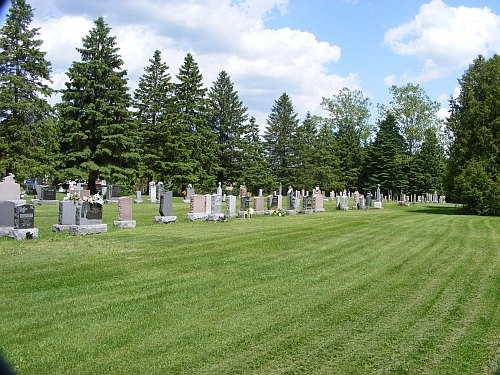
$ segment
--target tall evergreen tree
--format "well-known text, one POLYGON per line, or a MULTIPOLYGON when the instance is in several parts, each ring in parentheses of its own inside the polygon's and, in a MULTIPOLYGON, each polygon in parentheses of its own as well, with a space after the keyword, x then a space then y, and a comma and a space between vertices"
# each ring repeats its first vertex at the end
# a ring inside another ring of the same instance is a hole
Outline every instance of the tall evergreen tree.
POLYGON ((468 213, 483 215, 500 215, 500 94, 500 55, 495 55, 488 59, 480 55, 474 61, 459 80, 461 88, 459 96, 450 101, 451 114, 447 122, 447 130, 450 135, 452 143, 449 153, 447 184, 448 190, 454 200, 464 204, 464 208, 468 213))
POLYGON ((259 134, 259 126, 256 122, 255 118, 251 117, 244 136, 242 146, 243 154, 243 158, 239 167, 241 174, 235 182, 239 185, 244 183, 250 192, 257 193, 260 188, 264 189, 268 191, 272 191, 273 187, 275 188, 276 183, 270 171, 269 164, 264 151, 264 146, 259 134))
POLYGON ((370 190, 374 191, 379 184, 382 191, 392 191, 393 196, 399 194, 401 191, 406 192, 408 188, 408 183, 406 171, 406 160, 407 156, 406 152, 407 146, 405 141, 400 132, 396 119, 392 113, 387 112, 385 118, 379 122, 379 128, 373 143, 369 148, 367 160, 365 166, 368 179, 368 185, 364 186, 364 190, 370 190))
POLYGON ((58 135, 51 108, 47 101, 52 91, 45 81, 50 81, 51 65, 45 58, 45 52, 39 51, 43 41, 36 39, 39 34, 39 28, 30 28, 33 16, 33 8, 23 0, 12 0, 11 6, 4 25, 0 30, 0 174, 14 173, 19 178, 31 178, 37 176, 53 175, 55 170, 55 157, 57 150, 58 135))
POLYGON ((345 183, 341 178, 341 162, 337 153, 338 145, 335 136, 335 132, 330 121, 326 121, 323 119, 319 124, 319 128, 316 143, 316 156, 314 166, 314 180, 316 184, 320 186, 322 190, 329 190, 340 191, 345 188, 345 183))
POLYGON ((210 113, 210 123, 212 130, 216 138, 216 153, 218 168, 217 181, 224 182, 237 180, 241 173, 240 167, 243 155, 242 142, 242 138, 246 131, 246 127, 245 123, 248 118, 247 109, 240 100, 228 75, 225 71, 221 71, 213 86, 208 93, 210 113))
POLYGON ((58 106, 62 134, 61 149, 65 156, 64 167, 61 172, 66 177, 88 180, 90 190, 95 192, 95 178, 100 177, 105 178, 108 182, 128 185, 132 183, 138 158, 137 141, 137 132, 129 110, 131 99, 127 91, 126 71, 121 69, 123 62, 117 53, 116 38, 109 36, 110 29, 101 17, 94 21, 95 26, 83 40, 83 48, 76 48, 81 55, 81 62, 73 62, 67 73, 69 79, 63 92, 62 101, 58 106))
POLYGON ((316 143, 317 139, 317 119, 307 112, 306 117, 301 124, 297 125, 296 134, 294 138, 294 154, 297 160, 297 164, 294 173, 294 178, 291 184, 298 189, 312 190, 317 183, 314 178, 314 172, 316 157, 317 147, 316 143))
POLYGON ((425 133, 425 137, 420 150, 415 156, 415 170, 417 183, 416 188, 422 193, 432 193, 436 191, 440 193, 444 193, 443 187, 446 165, 445 167, 446 159, 445 150, 442 144, 437 137, 436 132, 432 129, 427 129, 425 133))
POLYGON ((162 60, 160 50, 154 52, 153 58, 149 60, 150 65, 146 67, 144 75, 140 77, 137 89, 134 92, 134 106, 136 110, 135 115, 142 141, 142 151, 140 167, 140 173, 141 177, 147 177, 148 181, 152 179, 164 179, 170 173, 165 158, 166 150, 164 145, 168 145, 168 126, 172 122, 173 106, 173 91, 174 87, 168 70, 169 68, 162 60))
POLYGON ((207 89, 203 87, 202 76, 192 55, 188 52, 177 76, 179 83, 176 84, 174 97, 176 116, 169 128, 170 146, 170 151, 167 159, 170 163, 171 177, 175 184, 185 184, 189 183, 196 184, 204 190, 208 191, 216 186, 216 168, 214 151, 215 147, 215 138, 209 126, 208 119, 208 113, 206 93, 207 89))
POLYGON ((362 92, 358 90, 352 90, 344 88, 330 99, 324 97, 322 103, 323 108, 329 112, 329 120, 333 128, 336 129, 337 149, 338 156, 342 162, 341 177, 345 184, 345 188, 353 190, 359 187, 362 166, 364 161, 365 151, 363 147, 367 144, 371 134, 371 126, 369 122, 371 104, 368 98, 364 97, 362 92))
POLYGON ((271 173, 278 183, 287 186, 293 182, 294 168, 296 168, 298 162, 296 156, 293 154, 294 150, 293 143, 299 121, 293 107, 293 103, 287 94, 283 93, 273 106, 267 120, 267 125, 265 129, 264 142, 265 152, 270 164, 271 173))

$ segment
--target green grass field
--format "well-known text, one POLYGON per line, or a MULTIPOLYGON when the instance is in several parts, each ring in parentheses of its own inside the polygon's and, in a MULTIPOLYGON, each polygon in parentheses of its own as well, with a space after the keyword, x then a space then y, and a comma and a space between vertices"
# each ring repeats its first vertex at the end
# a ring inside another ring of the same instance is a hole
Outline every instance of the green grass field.
POLYGON ((0 237, 0 352, 20 374, 500 374, 500 218, 457 215, 453 205, 416 205, 408 208, 386 203, 384 210, 334 211, 334 202, 325 202, 326 213, 280 217, 259 216, 248 219, 229 219, 227 223, 190 222, 185 219, 189 206, 174 197, 175 224, 155 224, 158 206, 151 204, 134 205, 135 229, 118 229, 112 225, 117 216, 117 205, 105 205, 103 222, 108 224, 108 233, 78 237, 51 232, 51 225, 57 223, 57 206, 36 206, 35 213, 39 239, 20 241, 0 237))

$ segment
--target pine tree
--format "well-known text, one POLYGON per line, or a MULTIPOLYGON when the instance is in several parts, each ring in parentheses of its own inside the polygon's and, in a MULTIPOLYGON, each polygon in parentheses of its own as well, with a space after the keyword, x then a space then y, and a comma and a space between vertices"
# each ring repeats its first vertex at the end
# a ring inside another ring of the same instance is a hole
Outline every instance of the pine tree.
POLYGON ((294 154, 293 143, 299 121, 293 107, 293 103, 287 94, 283 93, 273 106, 267 120, 267 125, 265 129, 264 140, 265 151, 269 161, 272 176, 276 179, 277 183, 281 183, 284 187, 292 183, 294 172, 294 168, 296 168, 298 161, 294 154))
POLYGON ((408 181, 405 168, 407 164, 406 143, 400 132, 396 119, 392 113, 388 112, 383 120, 379 121, 379 128, 373 143, 369 148, 366 166, 368 179, 368 186, 364 186, 364 190, 375 190, 380 183, 381 191, 391 191, 394 196, 402 191, 407 193, 408 185, 408 181))
POLYGON ((210 123, 212 131, 216 138, 216 155, 218 167, 217 180, 223 182, 236 181, 241 174, 240 167, 243 155, 241 143, 246 128, 245 123, 248 118, 247 109, 240 100, 228 75, 225 71, 221 71, 213 86, 208 93, 210 113, 210 123))
POLYGON ((337 154, 338 145, 331 122, 322 120, 324 121, 320 122, 316 143, 316 155, 314 167, 314 180, 319 187, 325 191, 329 190, 340 191, 345 188, 345 183, 341 178, 341 162, 337 154))
POLYGON ((65 154, 64 167, 61 172, 67 177, 88 180, 90 192, 95 191, 95 181, 97 177, 105 178, 110 183, 130 185, 136 172, 135 168, 138 159, 137 140, 137 132, 129 110, 131 99, 127 91, 126 71, 121 69, 123 62, 117 53, 116 38, 109 36, 110 30, 101 16, 94 22, 95 26, 87 37, 83 38, 83 48, 77 48, 81 55, 81 62, 73 62, 67 74, 69 81, 63 91, 62 102, 58 106, 62 134, 61 151, 65 154))
POLYGON ((14 173, 19 178, 32 178, 36 176, 54 175, 58 136, 51 107, 46 101, 52 91, 45 81, 50 81, 51 65, 45 58, 45 52, 39 51, 43 41, 36 39, 39 34, 39 29, 35 28, 29 29, 33 16, 33 8, 23 0, 13 0, 4 25, 0 30, 0 174, 14 173))
POLYGON ((202 77, 197 64, 192 55, 188 52, 177 76, 179 82, 175 86, 175 94, 174 98, 176 115, 169 127, 169 139, 170 151, 167 158, 170 164, 171 176, 175 186, 190 183, 200 186, 202 190, 209 191, 216 186, 216 167, 214 154, 215 144, 215 138, 208 124, 208 114, 206 93, 207 89, 203 88, 202 77))
POLYGON ((168 127, 172 120, 173 110, 173 99, 172 99, 174 87, 168 70, 169 68, 162 60, 160 50, 154 52, 153 58, 149 60, 150 65, 144 69, 145 71, 144 75, 140 77, 137 89, 134 92, 134 96, 135 118, 138 123, 139 131, 142 141, 142 154, 139 173, 141 177, 147 177, 148 181, 153 179, 164 180, 169 174, 169 170, 165 155, 168 151, 164 148, 168 143, 168 127))

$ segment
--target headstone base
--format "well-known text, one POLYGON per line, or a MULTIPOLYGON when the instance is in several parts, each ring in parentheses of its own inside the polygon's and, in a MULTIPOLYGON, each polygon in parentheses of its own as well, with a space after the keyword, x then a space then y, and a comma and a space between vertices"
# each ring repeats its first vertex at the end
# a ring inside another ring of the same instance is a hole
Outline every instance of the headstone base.
POLYGON ((14 202, 16 206, 22 205, 26 205, 27 204, 26 200, 22 199, 18 199, 20 200, 9 200, 7 201, 14 202))
POLYGON ((204 213, 187 213, 187 217, 186 215, 187 220, 193 221, 200 220, 207 220, 208 216, 208 214, 204 213))
POLYGON ((285 213, 288 215, 295 215, 299 212, 296 210, 285 210, 285 213))
POLYGON ((69 231, 72 225, 67 225, 55 224, 53 225, 52 226, 52 231, 55 232, 69 231))
POLYGON ((89 225, 71 225, 69 230, 71 235, 75 236, 80 235, 95 234, 102 233, 106 233, 107 231, 107 224, 91 224, 89 225))
POLYGON ((314 212, 325 212, 325 208, 316 208, 318 209, 313 209, 314 212))
POLYGON ((264 210, 264 215, 272 215, 274 212, 274 210, 264 210))
POLYGON ((33 204, 44 205, 58 205, 59 203, 59 201, 57 200, 45 200, 35 199, 31 199, 31 203, 33 204))
POLYGON ((305 210, 301 210, 300 213, 305 214, 313 214, 314 212, 315 211, 311 209, 307 209, 305 210))
POLYGON ((353 207, 352 205, 352 210, 358 210, 358 208, 355 204, 353 207))
POLYGON ((10 231, 14 229, 13 227, 0 227, 0 237, 6 237, 8 236, 10 231))
POLYGON ((118 199, 108 199, 103 202, 106 204, 118 204, 118 199))
POLYGON ((374 207, 372 208, 377 209, 383 209, 382 204, 382 202, 375 202, 374 205, 374 207))
POLYGON ((190 203, 190 200, 186 199, 185 200, 184 198, 183 203, 190 203))
POLYGON ((159 201, 155 199, 148 199, 147 202, 150 203, 159 203, 159 201))
MULTIPOLYGON (((247 215, 247 211, 238 211, 238 218, 251 218, 252 215, 247 215)), ((254 213, 255 215, 255 212, 254 213)))
POLYGON ((117 220, 115 221, 114 222, 114 226, 120 228, 135 228, 136 226, 136 220, 131 220, 125 221, 117 220))
POLYGON ((158 223, 162 223, 166 224, 176 222, 177 218, 177 216, 155 216, 155 221, 158 223))
POLYGON ((365 210, 368 208, 365 206, 360 206, 359 210, 360 209, 361 210, 365 210))
POLYGON ((143 202, 143 201, 141 198, 140 200, 136 199, 133 201, 137 204, 142 204, 143 202))
POLYGON ((220 218, 225 216, 225 215, 221 213, 219 214, 208 214, 207 220, 209 221, 213 221, 214 222, 219 221, 220 218))
POLYGON ((38 229, 36 228, 32 228, 30 229, 11 229, 9 232, 8 237, 17 240, 35 239, 38 238, 38 229))

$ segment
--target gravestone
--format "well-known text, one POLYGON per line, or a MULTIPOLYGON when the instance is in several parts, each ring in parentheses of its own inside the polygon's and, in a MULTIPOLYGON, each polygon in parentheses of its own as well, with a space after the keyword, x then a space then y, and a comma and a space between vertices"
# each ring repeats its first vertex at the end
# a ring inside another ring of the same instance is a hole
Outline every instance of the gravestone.
POLYGON ((294 201, 293 190, 290 186, 289 189, 287 193, 287 210, 293 210, 294 208, 294 201))
POLYGON ((225 215, 222 212, 222 196, 218 194, 215 194, 210 196, 210 212, 208 215, 207 219, 210 221, 217 221, 222 217, 225 215))
POLYGON ((143 191, 140 190, 136 191, 136 197, 134 201, 137 204, 141 204, 143 202, 142 197, 142 192, 143 191))
POLYGON ((357 210, 359 208, 359 204, 360 196, 359 192, 356 190, 353 195, 354 202, 353 205, 352 209, 355 210, 357 210))
POLYGON ((193 194, 190 198, 190 211, 187 215, 187 219, 192 221, 197 220, 205 220, 208 218, 208 214, 206 213, 205 202, 205 197, 206 196, 202 195, 193 194))
POLYGON ((0 201, 13 201, 18 204, 26 204, 26 201, 20 198, 20 185, 14 181, 14 175, 10 174, 7 176, 3 177, 2 182, 0 182, 0 201))
POLYGON ((303 198, 303 203, 301 213, 306 213, 310 214, 314 212, 312 207, 313 203, 313 197, 309 195, 305 195, 303 198))
POLYGON ((122 195, 122 186, 120 185, 110 185, 109 187, 108 185, 107 196, 108 200, 111 199, 117 199, 121 197, 122 195))
POLYGON ((240 211, 247 211, 250 207, 250 199, 249 197, 245 195, 240 198, 240 211))
POLYGON ((372 204, 372 195, 370 191, 369 191, 366 196, 366 206, 367 208, 371 208, 372 204))
POLYGON ((313 207, 314 212, 323 212, 325 211, 324 206, 324 195, 322 194, 315 194, 317 195, 313 195, 313 204, 312 209, 313 207))
POLYGON ((173 195, 171 190, 167 192, 163 192, 160 197, 160 205, 159 210, 160 216, 155 216, 155 221, 159 223, 165 223, 163 224, 173 223, 177 221, 177 216, 172 216, 172 203, 173 195))
POLYGON ((57 200, 56 195, 56 187, 54 186, 43 186, 41 190, 41 200, 57 200))
POLYGON ((366 210, 365 199, 364 195, 360 195, 360 202, 359 209, 362 210, 366 210))
POLYGON ((29 204, 24 205, 16 205, 14 209, 14 229, 29 229, 34 228, 34 206, 29 204))
POLYGON ((152 180, 149 184, 149 194, 148 203, 155 203, 157 202, 156 195, 156 183, 153 181, 152 180))
POLYGON ((76 225, 76 208, 78 204, 78 201, 72 200, 63 201, 59 202, 59 213, 58 224, 54 224, 52 227, 52 232, 58 232, 62 231, 69 230, 72 225, 76 225))
POLYGON ((232 195, 230 195, 226 197, 226 216, 229 217, 235 217, 236 215, 236 197, 232 195))
POLYGON ((348 210, 348 199, 349 199, 347 194, 345 192, 341 200, 341 210, 348 210))
POLYGON ((160 201, 161 196, 164 192, 164 185, 162 181, 159 181, 157 184, 156 197, 157 201, 160 201))
POLYGON ((374 204, 374 209, 382 209, 382 198, 380 190, 380 185, 378 185, 376 193, 376 200, 374 204))
POLYGON ((119 228, 136 228, 136 221, 132 219, 132 198, 124 197, 120 197, 118 200, 118 220, 114 221, 114 225, 119 228))
POLYGON ((182 201, 185 203, 190 203, 190 197, 195 194, 194 189, 195 188, 189 187, 186 188, 186 192, 185 199, 182 201))
POLYGON ((71 225, 69 231, 72 236, 103 233, 107 233, 107 224, 102 224, 102 204, 98 203, 91 203, 87 201, 79 201, 76 207, 75 218, 75 225, 71 225))
POLYGON ((223 196, 222 195, 223 192, 222 191, 221 182, 218 183, 217 191, 217 195, 223 196))
POLYGON ((267 209, 270 210, 275 209, 273 208, 278 208, 278 196, 276 195, 269 195, 267 201, 267 209))
POLYGON ((0 236, 8 236, 10 230, 14 228, 14 210, 16 203, 13 201, 0 201, 0 236))
POLYGON ((254 198, 254 208, 255 214, 263 214, 264 212, 264 197, 260 196, 254 198))

